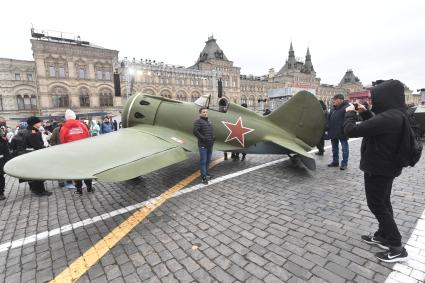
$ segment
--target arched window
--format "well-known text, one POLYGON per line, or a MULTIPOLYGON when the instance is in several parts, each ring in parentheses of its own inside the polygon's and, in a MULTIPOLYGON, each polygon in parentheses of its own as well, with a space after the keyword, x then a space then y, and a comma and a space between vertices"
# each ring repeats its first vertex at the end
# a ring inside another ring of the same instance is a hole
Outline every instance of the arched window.
POLYGON ((241 98, 241 104, 247 104, 247 99, 245 95, 242 95, 241 98))
POLYGON ((100 107, 112 107, 113 105, 113 98, 111 90, 107 89, 102 89, 99 94, 99 103, 100 107))
POLYGON ((187 101, 187 96, 185 92, 183 91, 178 91, 177 94, 177 100, 182 101, 187 101))
POLYGON ((17 95, 17 100, 18 110, 33 110, 37 108, 37 103, 36 96, 34 95, 29 96, 31 95, 24 94, 26 95, 17 95))
POLYGON ((248 103, 248 107, 255 107, 255 98, 252 94, 249 98, 248 103))
POLYGON ((195 102, 200 96, 201 95, 197 92, 193 92, 191 95, 191 102, 195 102))
POLYGON ((24 109, 31 109, 31 104, 30 97, 28 95, 24 95, 23 100, 24 98, 24 109))
POLYGON ((69 98, 66 89, 62 87, 55 87, 52 92, 52 103, 53 107, 58 108, 62 108, 69 107, 69 98))
POLYGON ((18 110, 22 110, 26 109, 24 107, 24 100, 22 96, 20 94, 19 96, 18 94, 17 99, 18 110))
POLYGON ((171 99, 172 97, 170 91, 166 90, 162 90, 160 94, 160 96, 171 99))
POLYGON ((90 107, 90 98, 88 90, 85 88, 81 88, 80 91, 79 99, 80 103, 80 107, 90 107))
POLYGON ((143 89, 142 92, 142 93, 150 95, 156 95, 154 91, 152 89, 148 88, 147 89, 143 89))
POLYGON ((31 109, 37 109, 37 100, 35 95, 32 95, 30 99, 31 109))

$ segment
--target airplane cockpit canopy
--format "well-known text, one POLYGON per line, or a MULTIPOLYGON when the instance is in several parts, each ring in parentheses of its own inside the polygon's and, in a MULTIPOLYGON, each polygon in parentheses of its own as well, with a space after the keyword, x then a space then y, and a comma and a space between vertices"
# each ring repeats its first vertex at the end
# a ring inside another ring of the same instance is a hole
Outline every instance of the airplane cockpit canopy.
POLYGON ((211 105, 210 106, 211 100, 211 95, 203 95, 194 102, 197 105, 201 107, 205 107, 211 110, 218 111, 224 113, 226 113, 229 107, 229 103, 228 99, 223 97, 218 100, 218 108, 211 105))
POLYGON ((210 95, 203 95, 199 97, 194 103, 199 106, 202 107, 207 107, 208 109, 210 102, 210 95))

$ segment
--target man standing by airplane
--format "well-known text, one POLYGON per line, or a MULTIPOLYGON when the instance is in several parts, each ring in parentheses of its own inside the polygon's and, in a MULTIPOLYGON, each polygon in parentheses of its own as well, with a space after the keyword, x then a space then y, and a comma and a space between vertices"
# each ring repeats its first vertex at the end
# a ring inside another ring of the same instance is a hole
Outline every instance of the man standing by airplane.
POLYGON ((193 133, 198 139, 198 144, 200 156, 200 167, 202 182, 204 184, 208 184, 208 179, 211 179, 211 177, 208 173, 208 169, 211 158, 213 145, 215 140, 213 130, 212 124, 208 120, 208 109, 205 107, 200 107, 199 112, 200 118, 195 121, 193 127, 193 133))
POLYGON ((348 160, 349 154, 349 150, 348 139, 344 132, 343 128, 345 113, 345 109, 349 105, 347 101, 344 101, 344 96, 341 94, 336 94, 333 98, 334 106, 331 110, 328 117, 328 123, 327 127, 328 131, 328 137, 331 141, 332 145, 332 154, 333 152, 332 161, 327 167, 336 167, 340 166, 340 169, 343 170, 347 169, 348 160), (342 149, 342 160, 340 165, 339 163, 339 143, 341 143, 342 149))
MULTIPOLYGON (((65 113, 65 122, 60 130, 60 143, 63 144, 83 139, 90 137, 90 135, 87 126, 78 120, 76 118, 76 114, 71 109, 67 109, 65 113)), ((75 185, 76 189, 75 194, 78 195, 82 195, 82 180, 75 180, 75 185)), ((86 185, 88 192, 94 192, 94 188, 92 186, 92 179, 85 179, 84 182, 86 185)))

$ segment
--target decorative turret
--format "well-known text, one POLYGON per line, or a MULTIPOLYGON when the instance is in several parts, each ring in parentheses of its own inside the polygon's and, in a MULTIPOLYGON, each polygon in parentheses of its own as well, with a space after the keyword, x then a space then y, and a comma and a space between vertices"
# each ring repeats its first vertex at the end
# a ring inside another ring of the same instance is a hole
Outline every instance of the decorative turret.
POLYGON ((200 54, 197 63, 204 62, 211 59, 215 59, 228 61, 228 60, 221 49, 216 42, 216 39, 213 38, 213 36, 209 36, 207 41, 205 42, 206 44, 203 50, 200 54))
POLYGON ((360 84, 361 86, 361 83, 358 77, 354 75, 353 71, 350 69, 349 68, 346 72, 339 85, 350 84, 360 84))
POLYGON ((310 74, 315 72, 313 66, 311 59, 311 57, 310 52, 308 47, 307 50, 305 62, 303 67, 302 70, 303 73, 307 73, 310 74))
POLYGON ((290 70, 294 70, 296 69, 298 65, 296 60, 293 47, 292 42, 290 44, 290 48, 288 54, 288 58, 283 67, 279 70, 278 74, 282 74, 286 71, 290 70))

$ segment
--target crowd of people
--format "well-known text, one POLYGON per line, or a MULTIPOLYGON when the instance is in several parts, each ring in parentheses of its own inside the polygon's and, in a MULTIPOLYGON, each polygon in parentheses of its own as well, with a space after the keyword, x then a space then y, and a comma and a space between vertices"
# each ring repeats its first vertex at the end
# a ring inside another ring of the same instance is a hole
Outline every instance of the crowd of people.
MULTIPOLYGON (((59 140, 59 131, 66 120, 52 121, 41 121, 41 126, 40 124, 39 130, 42 134, 42 136, 44 147, 52 146, 60 143, 59 140)), ((109 117, 105 116, 102 121, 97 120, 93 119, 85 120, 80 121, 86 126, 89 131, 90 136, 96 136, 101 134, 105 134, 119 129, 119 125, 117 121, 113 120, 109 117)), ((2 135, 13 147, 13 138, 23 131, 26 131, 29 125, 27 121, 21 121, 14 129, 8 126, 4 125, 0 126, 0 128, 2 131, 2 135)))
MULTIPOLYGON (((3 168, 6 162, 12 158, 23 154, 27 152, 37 150, 48 147, 109 133, 118 130, 120 126, 116 120, 112 120, 111 117, 105 116, 101 122, 94 119, 80 121, 72 110, 68 109, 65 113, 63 121, 43 121, 36 117, 31 117, 17 125, 15 130, 5 125, 0 126, 0 201, 6 198, 4 194, 5 181, 3 168)), ((52 194, 44 188, 44 181, 26 180, 20 180, 20 182, 28 182, 31 192, 38 196, 48 196, 52 194)), ((64 182, 59 180, 59 186, 65 186, 70 189, 75 189, 75 195, 82 195, 82 180, 68 180, 64 182)), ((91 180, 83 180, 88 192, 94 192, 91 180)))

